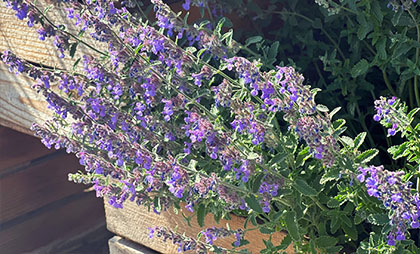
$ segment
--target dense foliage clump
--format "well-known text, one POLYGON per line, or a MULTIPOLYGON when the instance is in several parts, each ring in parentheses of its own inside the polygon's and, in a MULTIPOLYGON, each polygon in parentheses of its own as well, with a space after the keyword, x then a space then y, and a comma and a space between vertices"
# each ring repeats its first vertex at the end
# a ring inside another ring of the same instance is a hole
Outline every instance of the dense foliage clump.
POLYGON ((73 70, 68 70, 32 64, 9 51, 3 52, 2 59, 12 72, 26 74, 34 79, 33 88, 44 95, 55 116, 43 125, 34 124, 32 129, 48 148, 63 148, 79 157, 86 171, 68 175, 71 181, 93 185, 98 197, 106 197, 111 206, 123 209, 126 201, 150 207, 157 214, 169 209, 177 211, 184 209, 194 213, 200 226, 204 226, 204 217, 209 213, 218 221, 222 218, 229 219, 232 213, 247 218, 243 228, 237 229, 211 227, 202 231, 197 239, 158 225, 150 230, 150 237, 159 237, 177 244, 180 251, 194 250, 198 253, 247 253, 247 231, 256 230, 271 236, 277 231, 287 230, 288 234, 278 246, 266 240, 264 253, 280 252, 292 244, 296 253, 417 253, 419 244, 420 204, 420 122, 416 114, 420 109, 419 66, 420 42, 420 17, 417 1, 318 1, 302 4, 297 1, 184 1, 178 15, 162 0, 152 0, 150 7, 139 1, 60 1, 59 8, 64 8, 80 33, 74 34, 65 25, 52 23, 47 10, 27 0, 2 1, 16 12, 16 16, 38 31, 40 40, 52 40, 61 58, 74 60, 73 70), (251 24, 259 29, 252 31, 239 27, 235 38, 228 16, 252 16, 251 24), (218 247, 216 240, 225 237, 235 238, 231 249, 218 247), (201 10, 201 18, 191 23, 184 11, 201 10), (77 58, 78 47, 85 47, 90 53, 77 58), (279 29, 272 29, 280 17, 284 21, 279 29), (375 133, 383 128, 385 135, 375 133))

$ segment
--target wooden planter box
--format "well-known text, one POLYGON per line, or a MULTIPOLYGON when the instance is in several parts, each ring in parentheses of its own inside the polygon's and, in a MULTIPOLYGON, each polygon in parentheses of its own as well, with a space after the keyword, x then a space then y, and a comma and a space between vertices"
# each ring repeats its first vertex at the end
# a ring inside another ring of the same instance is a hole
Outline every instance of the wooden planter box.
MULTIPOLYGON (((164 253, 177 253, 178 246, 169 241, 163 242, 161 238, 157 237, 149 238, 148 236, 149 232, 148 228, 158 226, 163 226, 173 229, 177 228, 177 233, 183 233, 192 238, 196 238, 199 232, 211 227, 226 227, 227 222, 231 229, 235 229, 242 228, 246 219, 232 214, 232 219, 228 221, 223 219, 217 224, 212 215, 208 214, 205 219, 204 228, 200 227, 197 222, 195 216, 191 221, 191 227, 187 224, 180 211, 177 215, 171 209, 158 215, 144 206, 139 206, 134 202, 128 201, 124 203, 124 208, 120 210, 109 205, 106 199, 104 201, 106 221, 108 230, 120 236, 159 252, 164 253)), ((260 253, 260 250, 265 249, 263 239, 267 240, 269 235, 260 233, 258 229, 246 233, 245 237, 250 243, 242 248, 248 248, 253 253, 260 253)), ((216 245, 230 250, 235 239, 233 236, 228 238, 218 240, 213 243, 216 245)), ((272 237, 272 243, 278 246, 286 235, 286 232, 275 232, 272 237)), ((294 253, 291 244, 286 251, 288 253, 294 253)), ((193 214, 185 209, 183 211, 187 217, 193 214)), ((251 224, 249 227, 253 227, 251 224)))
MULTIPOLYGON (((195 238, 200 231, 204 229, 199 227, 195 219, 191 221, 192 227, 188 226, 181 214, 176 214, 171 211, 164 212, 158 215, 144 207, 128 201, 124 205, 124 209, 117 209, 110 206, 105 199, 105 210, 108 229, 117 235, 162 253, 177 253, 178 246, 168 242, 164 243, 157 237, 150 240, 148 227, 163 226, 173 229, 177 226, 177 232, 184 233, 190 237, 195 238)), ((33 81, 23 75, 18 76, 9 72, 7 66, 0 62, 0 125, 6 126, 24 133, 34 135, 29 129, 33 122, 42 123, 52 115, 51 111, 47 109, 47 104, 42 97, 30 88, 33 81)), ((4 3, 0 3, 0 52, 11 50, 19 57, 48 66, 55 66, 61 68, 72 69, 73 59, 66 58, 59 59, 54 46, 52 40, 40 41, 35 30, 27 27, 25 22, 20 21, 16 18, 13 10, 5 8, 4 3)), ((268 235, 261 234, 258 230, 247 232, 245 238, 251 243, 244 248, 249 248, 252 253, 256 253, 265 248, 262 239, 268 239, 268 235)), ((226 227, 227 222, 233 230, 242 227, 245 219, 233 215, 230 221, 222 220, 217 225, 211 214, 205 218, 205 227, 226 227)), ((47 13, 52 20, 63 22, 66 18, 65 8, 53 8, 47 13)), ((234 237, 215 241, 215 245, 231 249, 234 237)), ((278 232, 273 235, 273 244, 280 244, 286 233, 278 232)), ((81 44, 76 53, 75 60, 87 51, 81 44)), ((294 253, 290 245, 286 253, 294 253)), ((47 0, 37 2, 47 6, 47 0)), ((103 48, 96 42, 92 42, 97 48, 103 48)), ((71 29, 73 25, 68 22, 67 26, 71 29)), ((192 215, 187 211, 183 212, 188 215, 192 215)))

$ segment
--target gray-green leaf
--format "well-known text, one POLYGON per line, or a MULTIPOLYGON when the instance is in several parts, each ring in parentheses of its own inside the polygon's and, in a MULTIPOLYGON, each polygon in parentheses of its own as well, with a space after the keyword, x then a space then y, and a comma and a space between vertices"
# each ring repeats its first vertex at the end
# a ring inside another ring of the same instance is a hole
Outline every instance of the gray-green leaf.
POLYGON ((294 184, 295 189, 299 191, 302 194, 306 196, 315 196, 317 195, 317 191, 309 185, 307 184, 305 180, 301 179, 297 179, 294 184))
POLYGON ((290 235, 292 239, 296 241, 300 241, 301 239, 298 228, 296 218, 296 213, 293 211, 287 211, 285 215, 285 220, 286 228, 288 232, 288 235, 290 235))

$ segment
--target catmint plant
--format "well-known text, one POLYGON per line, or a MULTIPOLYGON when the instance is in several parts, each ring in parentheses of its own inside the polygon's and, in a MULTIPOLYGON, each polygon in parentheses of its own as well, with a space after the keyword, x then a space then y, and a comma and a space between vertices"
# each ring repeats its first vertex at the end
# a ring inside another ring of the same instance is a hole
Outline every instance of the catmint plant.
MULTIPOLYGON (((418 227, 419 209, 418 189, 413 189, 412 176, 419 173, 413 169, 418 163, 418 125, 412 129, 415 111, 405 115, 405 107, 399 100, 382 98, 375 104, 376 114, 374 118, 387 126, 390 137, 400 131, 411 140, 410 151, 402 151, 412 164, 408 171, 390 171, 367 164, 379 152, 374 149, 359 151, 367 133, 361 133, 354 139, 343 135, 346 129, 344 119, 332 119, 339 108, 332 111, 314 99, 319 90, 311 88, 302 75, 289 65, 266 69, 258 59, 249 59, 239 53, 244 46, 232 39, 232 32, 223 33, 223 19, 212 29, 205 23, 189 24, 161 0, 152 0, 157 22, 146 22, 150 18, 133 12, 134 1, 124 1, 120 7, 111 1, 101 0, 83 2, 70 1, 64 6, 69 18, 88 39, 81 38, 50 20, 48 14, 31 1, 2 1, 16 12, 17 18, 24 21, 39 34, 39 39, 52 41, 61 57, 67 60, 74 57, 78 45, 83 45, 93 51, 74 61, 74 70, 56 69, 34 65, 9 51, 3 52, 2 59, 12 73, 32 77, 34 89, 43 95, 54 115, 42 125, 34 124, 32 130, 48 148, 62 149, 76 154, 85 170, 68 175, 70 181, 92 185, 98 197, 104 197, 111 206, 122 210, 127 202, 148 206, 157 214, 169 209, 185 209, 195 214, 199 225, 204 227, 204 217, 209 213, 218 221, 222 218, 229 219, 232 213, 246 218, 242 229, 208 227, 200 233, 201 240, 158 226, 150 229, 150 236, 174 243, 180 252, 193 250, 197 253, 247 253, 247 232, 253 230, 270 235, 262 252, 273 253, 285 250, 291 243, 297 253, 336 253, 356 250, 369 232, 370 223, 382 212, 389 212, 389 226, 383 228, 388 236, 378 240, 378 245, 387 243, 387 252, 398 248, 414 248, 412 243, 398 243, 411 237, 409 230, 418 227), (285 229, 289 235, 277 247, 270 241, 274 233, 285 229), (232 249, 217 247, 215 241, 225 237, 233 237, 232 249), (93 47, 88 43, 92 40, 99 42, 103 47, 93 47)), ((184 1, 183 8, 188 11, 192 5, 213 6, 211 1, 184 1)))

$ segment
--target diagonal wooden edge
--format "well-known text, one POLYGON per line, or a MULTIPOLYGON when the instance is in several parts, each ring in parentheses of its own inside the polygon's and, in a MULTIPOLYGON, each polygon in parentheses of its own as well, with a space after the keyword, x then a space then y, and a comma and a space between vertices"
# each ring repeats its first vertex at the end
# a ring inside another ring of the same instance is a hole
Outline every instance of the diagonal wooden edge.
MULTIPOLYGON (((191 221, 191 228, 186 222, 180 212, 177 214, 171 211, 163 212, 159 215, 152 211, 148 211, 148 208, 144 206, 138 206, 136 203, 128 201, 124 203, 124 208, 120 210, 109 205, 105 197, 105 211, 108 230, 118 235, 162 253, 177 253, 178 246, 168 241, 163 243, 161 238, 155 237, 151 239, 148 236, 149 232, 148 228, 158 226, 164 226, 173 229, 177 228, 178 233, 183 233, 192 238, 196 238, 199 232, 211 227, 226 227, 227 222, 231 229, 236 229, 243 228, 245 218, 232 215, 232 220, 227 221, 223 219, 217 224, 212 215, 208 214, 205 218, 205 228, 200 227, 194 217, 191 221)), ((258 229, 246 233, 245 237, 250 243, 243 247, 249 249, 251 253, 258 253, 265 248, 263 241, 268 239, 269 235, 260 233, 258 229)), ((215 241, 214 244, 221 247, 231 249, 235 239, 233 236, 228 238, 215 241)), ((286 235, 285 232, 277 232, 272 235, 272 243, 278 246, 286 235)), ((286 253, 294 253, 292 245, 287 248, 286 253)), ((184 214, 191 217, 192 213, 183 208, 184 214)))

